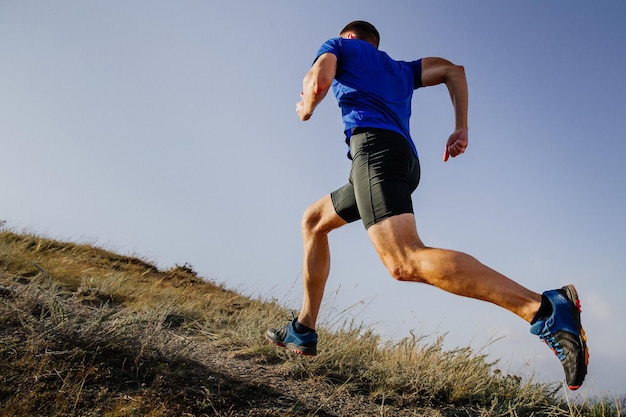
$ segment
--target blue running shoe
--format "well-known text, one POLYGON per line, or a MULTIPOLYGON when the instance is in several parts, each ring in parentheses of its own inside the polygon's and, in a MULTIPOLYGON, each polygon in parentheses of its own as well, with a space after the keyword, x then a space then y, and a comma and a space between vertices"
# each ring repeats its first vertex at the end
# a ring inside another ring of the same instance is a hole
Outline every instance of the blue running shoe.
POLYGON ((561 362, 565 372, 566 382, 570 390, 575 390, 581 387, 587 372, 589 354, 586 343, 586 336, 581 324, 580 314, 581 310, 579 298, 573 285, 568 285, 558 290, 545 291, 543 295, 548 298, 554 308, 551 316, 539 319, 530 329, 531 333, 539 336, 553 351, 561 362))
POLYGON ((315 356, 317 353, 316 349, 318 337, 316 331, 309 332, 302 334, 295 332, 294 325, 297 319, 298 318, 294 316, 293 320, 284 326, 277 329, 269 329, 265 335, 269 342, 278 346, 286 348, 298 354, 309 356, 315 356))

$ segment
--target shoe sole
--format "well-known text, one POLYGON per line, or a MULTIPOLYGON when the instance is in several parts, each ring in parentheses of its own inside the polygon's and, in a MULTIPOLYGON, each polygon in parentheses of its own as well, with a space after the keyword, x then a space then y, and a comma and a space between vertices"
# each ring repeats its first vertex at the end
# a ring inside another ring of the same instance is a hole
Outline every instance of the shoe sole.
POLYGON ((313 348, 301 346, 290 343, 285 344, 281 342, 276 341, 270 338, 266 334, 266 338, 270 344, 287 349, 294 353, 304 356, 317 356, 316 348, 313 348))
MULTIPOLYGON (((583 346, 584 352, 585 367, 589 366, 588 365, 589 357, 589 353, 586 342, 587 340, 586 334, 582 326, 580 314, 582 313, 581 303, 576 290, 573 285, 568 285, 562 288, 562 290, 565 291, 565 295, 576 307, 576 314, 574 314, 575 323, 579 332, 581 345, 583 346)), ((575 390, 579 388, 582 384, 575 386, 568 386, 570 390, 575 390)))

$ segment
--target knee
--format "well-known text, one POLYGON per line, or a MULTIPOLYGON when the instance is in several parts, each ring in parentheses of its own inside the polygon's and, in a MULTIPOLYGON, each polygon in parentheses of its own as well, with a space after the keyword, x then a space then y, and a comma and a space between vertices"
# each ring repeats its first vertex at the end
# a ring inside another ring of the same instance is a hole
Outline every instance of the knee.
POLYGON ((435 285, 441 274, 440 268, 419 250, 414 251, 409 251, 404 255, 398 255, 386 258, 381 257, 385 266, 393 279, 405 282, 414 282, 435 285))
POLYGON ((308 236, 328 233, 329 231, 324 225, 323 216, 322 212, 316 205, 312 205, 306 209, 302 216, 301 225, 302 233, 304 236, 308 236))
POLYGON ((336 212, 329 194, 307 208, 302 216, 301 225, 302 234, 304 238, 308 238, 323 237, 333 230, 346 224, 346 221, 341 218, 336 212))
POLYGON ((419 265, 413 260, 403 260, 400 259, 386 262, 385 265, 392 278, 398 281, 407 282, 413 282, 426 283, 426 281, 419 265))

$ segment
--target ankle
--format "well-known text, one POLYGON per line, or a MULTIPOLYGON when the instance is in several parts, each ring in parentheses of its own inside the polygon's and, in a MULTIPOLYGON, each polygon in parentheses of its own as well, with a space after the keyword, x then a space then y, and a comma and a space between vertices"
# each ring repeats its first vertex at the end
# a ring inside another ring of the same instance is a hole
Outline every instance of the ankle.
POLYGON ((302 324, 297 320, 296 319, 293 326, 296 333, 303 334, 311 332, 315 332, 315 330, 308 327, 302 324))
POLYGON ((550 301, 546 296, 542 294, 541 297, 541 304, 537 312, 531 321, 531 325, 536 323, 540 319, 548 317, 553 313, 553 307, 550 301))

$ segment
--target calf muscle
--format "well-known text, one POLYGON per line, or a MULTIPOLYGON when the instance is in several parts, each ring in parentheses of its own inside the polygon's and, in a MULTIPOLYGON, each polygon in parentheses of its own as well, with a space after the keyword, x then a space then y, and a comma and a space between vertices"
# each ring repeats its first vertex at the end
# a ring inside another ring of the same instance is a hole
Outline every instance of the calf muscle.
POLYGON ((539 307, 540 301, 539 295, 523 287, 505 276, 481 263, 473 257, 465 253, 451 250, 426 247, 418 236, 413 214, 404 214, 387 218, 369 228, 368 233, 383 263, 396 280, 425 283, 454 294, 490 302, 509 310, 529 322, 539 307))

